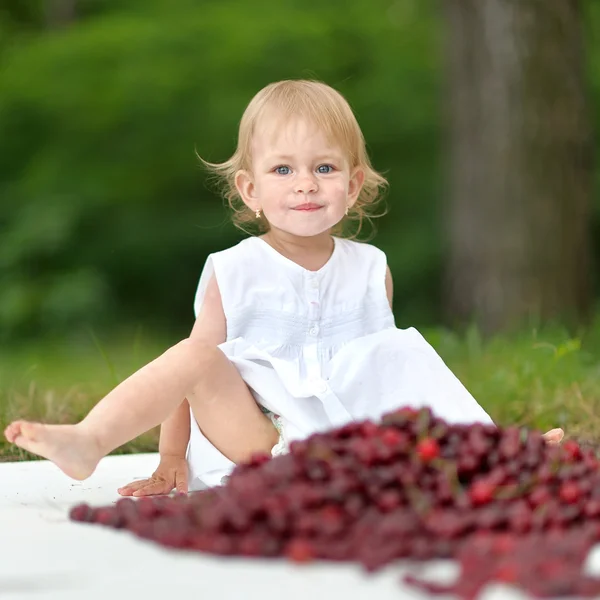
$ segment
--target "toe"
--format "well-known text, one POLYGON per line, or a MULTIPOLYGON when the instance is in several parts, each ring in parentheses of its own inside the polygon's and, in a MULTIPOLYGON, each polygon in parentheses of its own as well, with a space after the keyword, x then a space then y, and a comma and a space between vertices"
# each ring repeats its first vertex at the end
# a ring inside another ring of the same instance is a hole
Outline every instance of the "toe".
POLYGON ((40 430, 40 426, 38 423, 34 423, 23 421, 20 425, 20 435, 32 441, 35 441, 40 430))
POLYGON ((4 434, 6 438, 10 443, 14 443, 15 438, 19 435, 20 431, 20 422, 17 421, 10 424, 5 428, 4 434))

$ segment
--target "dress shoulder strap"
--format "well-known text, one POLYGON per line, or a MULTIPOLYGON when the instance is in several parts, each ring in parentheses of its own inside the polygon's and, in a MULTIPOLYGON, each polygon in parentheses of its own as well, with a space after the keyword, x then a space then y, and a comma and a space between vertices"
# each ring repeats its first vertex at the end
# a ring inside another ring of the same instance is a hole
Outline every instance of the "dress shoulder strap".
POLYGON ((216 278, 226 315, 230 306, 235 302, 234 297, 240 292, 248 277, 249 271, 256 268, 256 259, 254 252, 253 245, 246 239, 229 248, 209 255, 206 260, 200 276, 194 299, 194 315, 198 316, 203 302, 208 284, 212 278, 216 278))
POLYGON ((386 255, 382 250, 371 244, 344 239, 339 239, 338 244, 346 268, 351 270, 354 275, 357 289, 361 287, 360 293, 365 294, 369 291, 382 302, 387 302, 387 295, 385 287, 386 272, 388 264, 386 255))

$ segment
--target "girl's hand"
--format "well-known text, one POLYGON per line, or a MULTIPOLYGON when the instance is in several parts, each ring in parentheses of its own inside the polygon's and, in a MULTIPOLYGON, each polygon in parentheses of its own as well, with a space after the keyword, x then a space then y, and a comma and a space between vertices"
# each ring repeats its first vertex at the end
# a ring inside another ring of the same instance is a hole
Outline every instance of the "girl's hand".
POLYGON ((543 435, 547 443, 551 445, 556 445, 560 444, 564 436, 564 432, 561 428, 557 428, 549 431, 543 435))
POLYGON ((132 496, 137 497, 155 495, 169 495, 174 488, 180 493, 188 493, 188 466, 186 458, 181 456, 165 455, 161 455, 160 463, 156 470, 149 479, 134 481, 118 489, 118 493, 123 496, 132 496))

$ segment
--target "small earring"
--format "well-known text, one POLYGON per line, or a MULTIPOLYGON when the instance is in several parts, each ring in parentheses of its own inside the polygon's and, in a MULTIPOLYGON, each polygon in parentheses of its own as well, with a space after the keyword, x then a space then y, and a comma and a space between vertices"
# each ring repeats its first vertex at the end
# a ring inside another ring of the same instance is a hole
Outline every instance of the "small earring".
POLYGON ((261 216, 261 211, 262 210, 258 209, 255 211, 255 215, 258 220, 261 216))
POLYGON ((349 213, 349 206, 346 206, 345 213, 346 217, 349 213))

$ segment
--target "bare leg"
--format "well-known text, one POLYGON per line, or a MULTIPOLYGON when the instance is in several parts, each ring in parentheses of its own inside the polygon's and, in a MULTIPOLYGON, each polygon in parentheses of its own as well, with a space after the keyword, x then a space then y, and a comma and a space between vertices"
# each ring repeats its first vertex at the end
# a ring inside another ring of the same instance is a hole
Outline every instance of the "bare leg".
POLYGON ((73 425, 46 425, 17 420, 6 427, 5 434, 8 441, 54 462, 69 476, 76 479, 85 479, 92 474, 101 458, 120 446, 163 422, 180 404, 183 398, 187 397, 195 417, 206 437, 233 462, 239 462, 259 451, 270 451, 277 441, 277 432, 267 417, 263 415, 236 369, 219 349, 198 341, 184 340, 132 375, 101 400, 80 423, 73 425))
POLYGON ((218 348, 207 363, 207 374, 199 379, 198 383, 187 397, 194 416, 201 430, 207 439, 235 464, 249 459, 254 452, 269 452, 277 443, 279 435, 272 422, 261 410, 236 368, 218 348))

